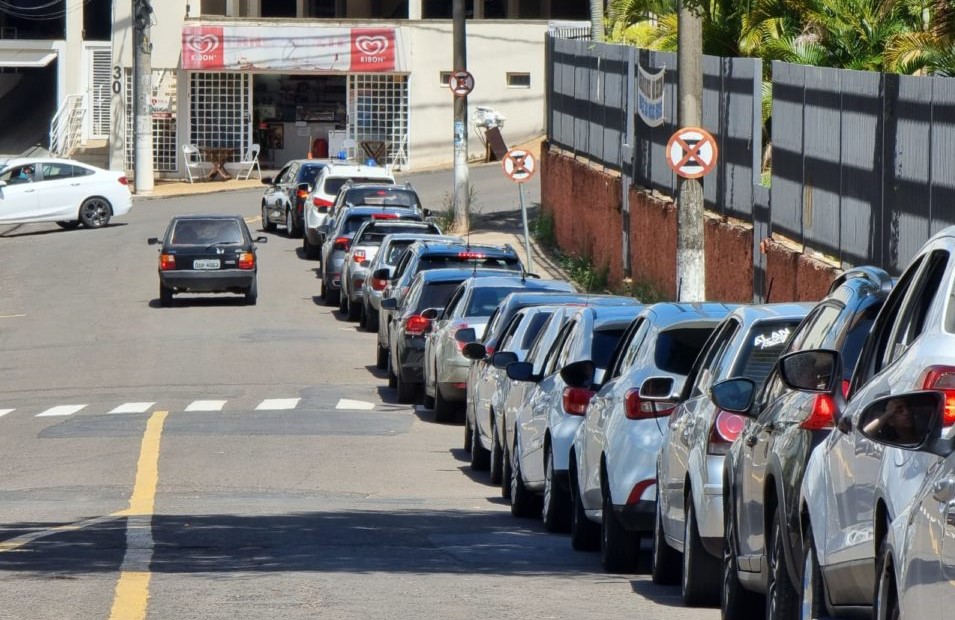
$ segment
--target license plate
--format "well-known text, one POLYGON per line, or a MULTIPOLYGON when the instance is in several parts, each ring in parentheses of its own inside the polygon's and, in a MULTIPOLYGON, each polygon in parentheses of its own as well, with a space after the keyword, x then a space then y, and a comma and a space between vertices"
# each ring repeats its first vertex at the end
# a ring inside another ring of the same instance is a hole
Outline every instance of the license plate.
POLYGON ((198 270, 205 270, 220 269, 220 259, 199 259, 193 261, 193 269, 198 270))

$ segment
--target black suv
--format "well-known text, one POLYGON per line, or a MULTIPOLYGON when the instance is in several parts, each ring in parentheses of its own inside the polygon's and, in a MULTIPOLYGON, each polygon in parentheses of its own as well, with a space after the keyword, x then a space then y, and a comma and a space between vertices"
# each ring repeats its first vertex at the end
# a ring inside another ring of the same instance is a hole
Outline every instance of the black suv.
POLYGON ((304 211, 304 203, 320 171, 329 164, 322 160, 291 160, 273 177, 264 177, 261 182, 268 186, 262 198, 261 204, 262 229, 268 232, 274 231, 277 225, 285 226, 289 238, 302 236, 304 211))
MULTIPOLYGON (((777 365, 767 378, 759 395, 747 411, 739 412, 748 417, 745 426, 725 457, 723 491, 724 528, 722 594, 723 618, 745 618, 771 608, 778 611, 780 617, 796 616, 803 568, 797 559, 803 557, 799 509, 800 487, 812 449, 827 437, 835 425, 836 407, 829 394, 799 392, 784 386, 777 365)), ((891 276, 877 267, 860 267, 849 270, 834 280, 826 297, 812 309, 790 338, 783 354, 812 349, 838 350, 843 362, 843 389, 845 393, 869 331, 894 284, 891 276)), ((744 377, 716 383, 711 390, 717 405, 725 409, 733 406, 719 397, 747 387, 744 377)))

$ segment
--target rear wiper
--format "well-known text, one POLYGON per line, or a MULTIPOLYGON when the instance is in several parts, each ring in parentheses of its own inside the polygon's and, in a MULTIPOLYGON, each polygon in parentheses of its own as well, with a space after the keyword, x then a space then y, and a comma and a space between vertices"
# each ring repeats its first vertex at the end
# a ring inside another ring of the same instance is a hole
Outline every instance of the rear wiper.
POLYGON ((219 241, 206 246, 205 250, 208 250, 217 247, 229 245, 235 245, 241 243, 236 241, 219 241))

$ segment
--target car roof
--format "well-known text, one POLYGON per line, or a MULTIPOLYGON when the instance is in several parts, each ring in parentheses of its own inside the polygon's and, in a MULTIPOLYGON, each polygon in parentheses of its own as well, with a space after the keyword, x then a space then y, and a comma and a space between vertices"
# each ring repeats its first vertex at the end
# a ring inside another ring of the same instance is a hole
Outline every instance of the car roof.
POLYGON ((356 173, 356 172, 365 176, 379 176, 383 178, 393 178, 392 171, 387 168, 378 166, 359 163, 354 161, 342 160, 330 160, 328 168, 330 175, 337 175, 344 174, 348 175, 356 173))
POLYGON ((540 280, 531 278, 527 278, 520 275, 507 276, 501 275, 502 270, 494 270, 497 275, 489 277, 484 277, 470 281, 466 284, 471 288, 496 287, 506 287, 520 285, 533 289, 534 288, 546 290, 557 290, 559 291, 568 290, 564 287, 571 286, 568 282, 558 280, 540 280))
POLYGON ((73 165, 78 165, 89 168, 96 169, 103 169, 97 166, 80 161, 71 159, 61 158, 51 156, 49 157, 16 157, 3 161, 0 165, 4 168, 20 165, 29 164, 35 165, 39 163, 59 163, 73 165))
POLYGON ((507 307, 534 305, 542 303, 551 303, 576 304, 583 305, 589 303, 597 305, 603 304, 626 305, 636 305, 640 303, 634 298, 615 295, 608 295, 604 294, 596 295, 571 291, 562 291, 550 290, 548 291, 517 291, 504 298, 501 305, 507 307))
POLYGON ((171 221, 202 220, 244 220, 243 216, 239 215, 217 214, 190 214, 188 215, 179 215, 171 217, 171 221))
POLYGON ((741 305, 718 302, 660 302, 645 307, 641 314, 659 324, 664 325, 693 320, 701 320, 715 324, 721 320, 730 312, 741 305))
POLYGON ((389 213, 404 216, 405 219, 413 219, 417 214, 405 207, 375 206, 361 206, 357 205, 347 207, 342 213, 342 217, 348 217, 356 215, 364 215, 380 213, 389 213))
POLYGON ((465 239, 462 243, 437 240, 422 239, 416 242, 412 245, 423 252, 432 253, 430 252, 438 253, 443 251, 454 252, 461 252, 462 244, 468 251, 490 253, 498 255, 517 255, 516 250, 508 244, 502 246, 490 245, 482 245, 468 244, 465 239))
POLYGON ((377 227, 393 227, 406 228, 410 231, 418 229, 422 230, 430 228, 438 228, 437 224, 427 221, 403 219, 401 220, 376 220, 372 219, 365 224, 364 229, 371 229, 377 227))
POLYGON ((501 270, 497 269, 482 269, 460 268, 444 268, 418 272, 415 277, 426 281, 426 282, 446 280, 461 280, 475 277, 483 279, 495 277, 500 275, 501 270))
POLYGON ((452 236, 453 235, 427 235, 420 233, 390 233, 384 237, 382 243, 398 240, 408 240, 415 241, 426 238, 434 237, 438 239, 445 239, 449 240, 458 239, 463 243, 465 241, 461 238, 452 236))
POLYGON ((791 320, 800 321, 815 306, 817 302, 784 302, 766 304, 744 305, 738 307, 728 314, 735 316, 745 325, 768 320, 791 320))

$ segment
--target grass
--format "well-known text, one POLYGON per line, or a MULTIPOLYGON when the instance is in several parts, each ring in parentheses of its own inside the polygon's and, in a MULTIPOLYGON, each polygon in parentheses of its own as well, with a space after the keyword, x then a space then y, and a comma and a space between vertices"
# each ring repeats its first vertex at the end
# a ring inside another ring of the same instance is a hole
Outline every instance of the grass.
MULTIPOLYGON (((455 230, 455 220, 454 197, 451 192, 445 192, 442 200, 443 208, 434 214, 434 221, 441 229, 444 234, 460 233, 467 232, 455 230)), ((477 193, 475 187, 469 184, 468 189, 469 201, 468 199, 467 211, 465 214, 466 228, 470 228, 471 213, 481 213, 478 206, 477 193)))

